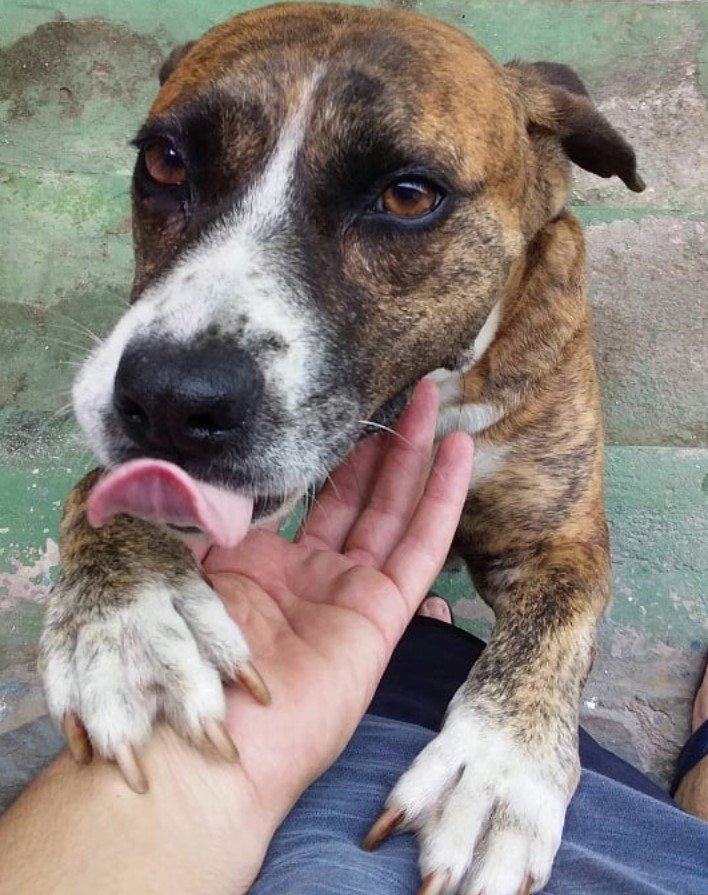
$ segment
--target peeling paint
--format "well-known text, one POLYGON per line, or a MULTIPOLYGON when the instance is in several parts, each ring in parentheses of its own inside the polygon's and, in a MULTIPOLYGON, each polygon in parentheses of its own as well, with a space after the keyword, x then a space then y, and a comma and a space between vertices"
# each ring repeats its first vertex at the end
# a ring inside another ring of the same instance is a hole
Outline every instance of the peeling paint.
POLYGON ((14 568, 8 572, 0 572, 0 612, 13 610, 20 600, 42 604, 52 584, 53 579, 59 567, 59 550, 57 542, 51 538, 47 538, 44 546, 35 561, 25 565, 15 558, 12 564, 14 568))

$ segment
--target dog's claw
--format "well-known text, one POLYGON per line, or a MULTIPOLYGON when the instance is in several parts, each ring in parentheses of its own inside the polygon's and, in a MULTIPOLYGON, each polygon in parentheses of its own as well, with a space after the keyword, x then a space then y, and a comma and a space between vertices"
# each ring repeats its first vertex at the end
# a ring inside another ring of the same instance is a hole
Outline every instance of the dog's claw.
POLYGON ((116 749, 115 754, 115 760, 124 778, 131 789, 138 794, 146 794, 149 788, 147 779, 142 768, 139 763, 133 747, 129 744, 123 744, 116 749))
POLYGON ((83 765, 91 763, 93 756, 93 750, 85 728, 78 717, 73 713, 65 715, 62 725, 63 730, 69 751, 76 763, 83 765))
POLYGON ((524 882, 516 895, 530 895, 534 880, 531 876, 527 876, 524 882))
POLYGON ((262 677, 255 667, 251 662, 247 662, 240 666, 235 676, 237 681, 262 705, 269 705, 271 702, 271 695, 269 690, 262 677))
POLYGON ((400 824, 403 819, 403 813, 399 808, 390 807, 385 809, 370 829, 365 838, 362 845, 365 850, 371 851, 377 848, 395 829, 400 824))
POLYGON ((239 755, 238 751, 234 743, 223 722, 212 719, 207 719, 204 723, 204 732, 206 737, 222 758, 229 763, 234 763, 238 761, 239 755))
POLYGON ((442 895, 448 887, 449 881, 449 874, 445 872, 433 872, 425 877, 417 895, 442 895))

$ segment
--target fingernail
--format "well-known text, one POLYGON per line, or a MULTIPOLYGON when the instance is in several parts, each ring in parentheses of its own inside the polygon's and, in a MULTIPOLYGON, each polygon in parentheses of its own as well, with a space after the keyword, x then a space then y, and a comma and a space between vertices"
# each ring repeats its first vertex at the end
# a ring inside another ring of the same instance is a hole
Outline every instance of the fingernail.
POLYGON ((261 705, 269 705, 272 700, 269 690, 262 677, 255 667, 251 662, 246 662, 237 671, 235 677, 261 705))
POLYGON ((370 851, 376 849, 393 831, 403 820, 404 813, 399 809, 391 807, 386 808, 370 829, 362 843, 362 847, 366 850, 370 851))

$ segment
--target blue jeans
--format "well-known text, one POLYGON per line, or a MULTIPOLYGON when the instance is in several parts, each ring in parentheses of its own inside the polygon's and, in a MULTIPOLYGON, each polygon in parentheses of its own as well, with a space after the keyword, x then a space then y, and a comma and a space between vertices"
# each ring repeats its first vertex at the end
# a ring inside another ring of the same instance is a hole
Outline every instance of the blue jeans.
MULTIPOLYGON (((415 756, 435 734, 428 727, 367 714, 344 753, 330 770, 306 791, 275 836, 260 875, 249 895, 414 895, 421 882, 417 866, 417 846, 413 835, 393 836, 374 853, 363 852, 359 844, 380 811, 390 789, 415 756)), ((561 846, 545 895, 708 895, 708 824, 687 815, 673 805, 591 770, 584 770, 579 787, 570 805, 561 846)))
MULTIPOLYGON (((342 756, 301 798, 272 841, 261 875, 249 895, 414 895, 421 883, 417 865, 418 848, 413 835, 393 836, 372 854, 359 847, 395 782, 440 727, 447 704, 483 650, 485 644, 465 632, 435 620, 416 618, 396 648, 368 713, 342 756)), ((667 796, 635 769, 607 751, 580 730, 582 778, 567 815, 563 840, 545 895, 708 895, 708 825, 681 812, 667 796)))

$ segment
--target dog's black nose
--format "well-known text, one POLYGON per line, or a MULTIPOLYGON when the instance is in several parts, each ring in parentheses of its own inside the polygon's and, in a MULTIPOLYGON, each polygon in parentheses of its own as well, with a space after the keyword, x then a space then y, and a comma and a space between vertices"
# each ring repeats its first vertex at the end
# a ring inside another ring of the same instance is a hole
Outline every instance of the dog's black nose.
POLYGON ((211 458, 226 449, 242 446, 247 439, 250 420, 255 414, 263 394, 263 379, 252 358, 244 350, 216 341, 190 347, 173 343, 142 340, 128 345, 121 358, 114 382, 114 405, 125 432, 142 451, 211 458))

